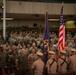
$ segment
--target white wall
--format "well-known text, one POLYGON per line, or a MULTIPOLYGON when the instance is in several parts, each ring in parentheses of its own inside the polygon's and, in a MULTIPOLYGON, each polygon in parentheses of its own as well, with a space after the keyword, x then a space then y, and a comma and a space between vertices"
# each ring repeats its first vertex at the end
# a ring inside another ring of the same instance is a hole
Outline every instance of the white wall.
MULTIPOLYGON (((7 1, 6 4, 7 8, 6 6, 6 12, 9 13, 16 13, 21 14, 19 13, 24 14, 45 14, 46 9, 47 10, 49 14, 54 14, 52 15, 56 14, 54 15, 60 15, 61 5, 61 3, 50 3, 36 2, 30 2, 16 1, 7 1)), ((76 13, 76 4, 75 3, 71 3, 67 4, 69 3, 64 3, 64 15, 75 15, 76 13)))

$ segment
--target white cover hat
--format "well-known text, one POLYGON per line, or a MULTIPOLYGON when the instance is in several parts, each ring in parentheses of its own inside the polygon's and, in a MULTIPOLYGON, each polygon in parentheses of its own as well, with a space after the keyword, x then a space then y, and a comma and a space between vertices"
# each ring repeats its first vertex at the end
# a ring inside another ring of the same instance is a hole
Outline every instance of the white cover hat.
POLYGON ((51 54, 55 54, 55 52, 54 51, 50 51, 47 53, 51 54))
POLYGON ((71 51, 76 52, 76 49, 72 48, 71 51))
POLYGON ((39 51, 36 53, 36 54, 40 56, 43 56, 43 53, 39 51))
POLYGON ((66 54, 66 51, 65 50, 61 50, 60 53, 66 54))
POLYGON ((53 46, 54 47, 56 47, 55 43, 53 46))

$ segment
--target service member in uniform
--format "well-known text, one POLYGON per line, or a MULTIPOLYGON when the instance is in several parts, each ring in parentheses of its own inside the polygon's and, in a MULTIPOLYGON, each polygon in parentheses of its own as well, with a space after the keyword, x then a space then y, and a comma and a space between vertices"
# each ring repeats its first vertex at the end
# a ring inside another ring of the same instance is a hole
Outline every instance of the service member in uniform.
POLYGON ((62 50, 60 52, 60 58, 58 60, 58 71, 60 74, 61 75, 66 75, 67 73, 67 71, 68 59, 66 56, 66 51, 62 50))
POLYGON ((17 51, 15 49, 12 53, 12 56, 11 54, 9 59, 10 61, 10 66, 11 74, 15 74, 17 69, 18 56, 17 51))
POLYGON ((22 48, 21 52, 20 56, 19 56, 17 69, 19 70, 19 74, 17 75, 27 75, 27 67, 28 69, 27 64, 27 55, 25 50, 23 49, 22 48))
POLYGON ((48 60, 46 64, 47 71, 48 75, 57 75, 57 71, 56 73, 57 69, 57 62, 55 56, 55 52, 53 51, 49 51, 48 54, 48 60))
POLYGON ((33 50, 32 48, 31 53, 28 57, 28 65, 29 71, 29 75, 33 75, 33 73, 31 69, 31 67, 34 61, 35 62, 37 58, 37 57, 35 53, 36 52, 34 48, 33 50))
POLYGON ((72 43, 69 43, 66 48, 67 49, 65 49, 67 53, 65 54, 69 57, 71 54, 71 49, 72 43))
POLYGON ((0 47, 0 75, 2 75, 5 69, 5 68, 6 62, 5 64, 6 60, 6 54, 3 50, 3 47, 0 47))
POLYGON ((33 72, 34 70, 34 75, 43 75, 44 63, 41 59, 43 55, 43 53, 39 51, 37 53, 37 61, 34 62, 32 66, 33 72))
POLYGON ((69 57, 70 64, 71 70, 73 73, 73 75, 76 75, 76 53, 75 55, 76 51, 75 49, 71 49, 72 53, 72 56, 69 57))

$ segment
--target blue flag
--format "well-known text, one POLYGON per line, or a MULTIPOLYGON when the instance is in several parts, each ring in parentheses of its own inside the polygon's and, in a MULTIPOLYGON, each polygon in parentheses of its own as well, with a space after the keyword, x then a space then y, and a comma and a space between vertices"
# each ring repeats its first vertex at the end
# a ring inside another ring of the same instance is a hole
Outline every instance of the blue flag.
POLYGON ((44 45, 44 49, 43 51, 44 55, 43 60, 46 64, 47 58, 47 52, 49 45, 50 41, 49 32, 48 19, 48 15, 46 11, 45 20, 45 24, 44 37, 44 41, 43 39, 44 45))
POLYGON ((49 31, 48 20, 48 15, 46 11, 45 20, 45 25, 44 36, 44 40, 48 40, 49 43, 50 40, 49 35, 49 31))

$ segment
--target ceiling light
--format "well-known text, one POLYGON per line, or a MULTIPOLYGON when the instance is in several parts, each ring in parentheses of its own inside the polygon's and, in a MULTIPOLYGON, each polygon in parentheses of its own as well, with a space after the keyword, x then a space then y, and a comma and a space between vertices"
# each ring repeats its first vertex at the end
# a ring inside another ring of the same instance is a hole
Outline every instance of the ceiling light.
MULTIPOLYGON (((5 20, 13 20, 15 18, 5 18, 5 20)), ((3 18, 0 19, 3 20, 3 18)))
POLYGON ((60 21, 60 19, 47 19, 50 21, 60 21))

